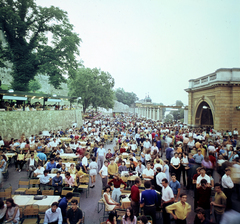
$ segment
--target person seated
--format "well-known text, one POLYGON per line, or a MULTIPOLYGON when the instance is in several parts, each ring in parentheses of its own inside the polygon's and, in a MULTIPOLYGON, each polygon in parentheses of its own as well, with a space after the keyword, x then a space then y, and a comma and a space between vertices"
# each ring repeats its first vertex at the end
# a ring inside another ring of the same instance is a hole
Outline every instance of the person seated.
POLYGON ((47 163, 46 170, 49 170, 50 173, 53 168, 58 168, 56 166, 56 162, 55 162, 53 157, 52 159, 51 157, 50 162, 47 163))
POLYGON ((83 176, 87 175, 81 170, 79 165, 77 165, 76 168, 76 180, 78 185, 80 182, 80 180, 83 176))
POLYGON ((58 170, 63 174, 65 174, 68 170, 65 164, 62 164, 62 167, 58 170))
POLYGON ((111 149, 108 149, 108 153, 106 155, 106 159, 108 159, 112 158, 113 154, 111 153, 111 149))
POLYGON ((109 216, 106 222, 106 224, 117 224, 117 214, 115 212, 111 211, 109 214, 109 216))
POLYGON ((6 214, 6 220, 5 222, 7 223, 18 224, 20 220, 20 213, 19 208, 17 204, 15 204, 14 200, 11 198, 9 198, 7 199, 6 200, 7 209, 6 214))
POLYGON ((122 218, 122 224, 126 224, 131 223, 136 224, 137 222, 137 218, 138 217, 134 216, 133 211, 131 207, 129 207, 126 209, 126 213, 122 218))
POLYGON ((130 159, 130 163, 129 172, 132 172, 136 170, 134 169, 136 169, 134 164, 132 160, 131 162, 132 159, 130 159))
POLYGON ((41 163, 38 163, 37 168, 34 172, 34 177, 36 177, 40 175, 43 175, 44 171, 44 167, 41 166, 41 163))
POLYGON ((52 186, 53 186, 55 191, 57 190, 59 195, 61 195, 63 181, 62 178, 61 173, 62 172, 58 171, 56 176, 54 178, 53 176, 52 182, 52 186))
POLYGON ((62 160, 59 160, 59 163, 57 164, 56 168, 60 169, 62 166, 63 165, 62 160))
POLYGON ((81 223, 83 216, 82 211, 79 207, 78 209, 78 201, 76 199, 72 199, 71 202, 71 208, 67 210, 67 223, 73 224, 80 223, 81 223))
POLYGON ((27 166, 29 171, 29 178, 31 178, 32 174, 36 169, 37 167, 37 163, 35 159, 34 158, 34 154, 31 154, 31 156, 28 160, 27 162, 27 166))
POLYGON ((112 199, 110 195, 111 187, 108 185, 104 188, 103 199, 105 206, 106 211, 112 211, 116 209, 120 209, 121 208, 120 204, 116 202, 112 199))
POLYGON ((60 155, 57 151, 56 157, 54 158, 56 162, 59 162, 61 159, 60 155))
POLYGON ((69 145, 65 150, 65 153, 73 153, 73 151, 70 147, 69 145))
POLYGON ((41 192, 43 190, 48 190, 49 188, 49 184, 52 179, 49 174, 49 171, 48 170, 44 170, 44 174, 40 176, 40 188, 41 192))
POLYGON ((75 164, 71 163, 73 164, 70 164, 70 166, 69 170, 70 174, 76 174, 76 171, 75 164))
POLYGON ((139 219, 139 224, 148 224, 148 218, 147 217, 143 215, 143 217, 142 215, 139 219))
POLYGON ((118 170, 119 174, 121 174, 122 171, 128 171, 128 169, 127 169, 125 161, 122 161, 121 167, 120 165, 118 170))
POLYGON ((74 187, 75 186, 75 182, 73 177, 71 176, 69 172, 66 172, 65 175, 65 179, 64 183, 65 181, 65 186, 68 187, 74 187))

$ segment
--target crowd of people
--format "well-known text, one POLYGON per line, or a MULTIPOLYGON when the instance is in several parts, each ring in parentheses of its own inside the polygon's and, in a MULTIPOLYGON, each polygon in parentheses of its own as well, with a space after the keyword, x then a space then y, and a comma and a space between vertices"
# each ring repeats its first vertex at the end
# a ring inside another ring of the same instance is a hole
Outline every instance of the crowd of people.
MULTIPOLYGON (((146 224, 146 216, 150 216, 154 224, 157 223, 156 212, 162 210, 163 223, 170 223, 172 218, 177 223, 187 223, 187 218, 191 212, 196 211, 195 223, 219 223, 227 217, 227 211, 232 211, 232 195, 235 190, 239 201, 240 197, 240 174, 240 151, 237 128, 231 131, 215 130, 209 127, 203 128, 190 128, 180 123, 172 124, 166 124, 133 116, 121 115, 113 118, 108 116, 97 116, 92 119, 85 119, 81 128, 74 127, 56 131, 49 131, 47 135, 43 133, 27 137, 23 134, 19 139, 13 139, 9 141, 0 137, 1 156, 0 167, 0 173, 5 170, 9 161, 6 152, 13 152, 17 154, 13 157, 17 172, 21 172, 25 164, 30 178, 39 177, 41 191, 53 187, 56 194, 61 195, 62 186, 72 187, 76 192, 82 177, 89 175, 91 177, 90 186, 94 191, 97 175, 101 176, 103 193, 102 198, 109 215, 108 223, 116 223, 115 216, 117 210, 122 208, 121 204, 122 192, 128 189, 131 193, 131 207, 126 209, 126 213, 122 218, 122 223, 136 223, 137 219, 146 224), (61 157, 62 153, 77 154, 77 162, 67 165, 61 157), (188 190, 194 192, 194 204, 193 208, 187 201, 188 190), (125 175, 136 176, 135 181, 126 181, 125 175), (48 173, 54 173, 57 175, 52 178, 48 173), (110 142, 113 144, 113 148, 107 148, 110 142), (144 216, 138 217, 142 209, 144 216)), ((46 211, 46 223, 53 223, 60 220, 66 223, 79 223, 69 221, 66 210, 61 208, 62 198, 60 202, 53 203, 50 209, 46 211)), ((5 218, 18 221, 18 212, 13 212, 7 204, 6 214, 5 218)), ((73 203, 71 213, 77 209, 77 204, 73 203)), ((82 215, 79 215, 80 224, 82 215)), ((12 200, 11 206, 15 205, 12 200)), ((68 198, 64 200, 67 204, 68 198)))

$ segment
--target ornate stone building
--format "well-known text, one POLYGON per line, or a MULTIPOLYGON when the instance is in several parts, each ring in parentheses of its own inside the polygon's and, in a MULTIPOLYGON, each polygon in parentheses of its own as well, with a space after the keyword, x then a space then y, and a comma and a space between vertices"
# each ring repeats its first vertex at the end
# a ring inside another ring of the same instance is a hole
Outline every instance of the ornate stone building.
POLYGON ((188 125, 195 127, 202 126, 213 126, 217 130, 232 130, 236 128, 240 129, 240 68, 235 68, 231 69, 221 68, 210 74, 196 79, 189 80, 189 88, 184 90, 188 93, 188 125))

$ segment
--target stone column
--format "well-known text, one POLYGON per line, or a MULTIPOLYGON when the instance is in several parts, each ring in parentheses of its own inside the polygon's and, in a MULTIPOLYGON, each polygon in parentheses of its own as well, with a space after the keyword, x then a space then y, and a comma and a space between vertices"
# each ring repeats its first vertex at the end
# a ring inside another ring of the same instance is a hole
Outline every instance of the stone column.
POLYGON ((161 122, 163 118, 162 113, 162 108, 160 108, 159 111, 159 119, 161 122))
POLYGON ((156 111, 156 120, 159 120, 159 107, 156 111))

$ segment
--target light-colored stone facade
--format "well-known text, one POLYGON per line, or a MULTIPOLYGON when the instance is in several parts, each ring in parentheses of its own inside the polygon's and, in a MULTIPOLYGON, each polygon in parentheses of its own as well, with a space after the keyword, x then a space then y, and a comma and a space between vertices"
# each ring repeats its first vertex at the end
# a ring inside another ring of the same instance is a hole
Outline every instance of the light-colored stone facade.
POLYGON ((63 110, 57 111, 28 111, 0 112, 0 136, 1 136, 10 140, 10 138, 19 138, 23 132, 27 137, 33 134, 39 134, 40 131, 48 130, 49 131, 64 129, 72 126, 72 124, 77 123, 79 128, 83 124, 82 117, 82 112, 79 110, 63 110))
POLYGON ((236 69, 220 69, 213 73, 194 80, 189 80, 189 88, 185 90, 188 92, 188 125, 198 127, 196 126, 201 126, 202 105, 207 105, 211 110, 212 115, 213 119, 213 123, 214 129, 219 130, 232 130, 236 128, 240 129, 240 111, 235 108, 240 105, 240 69, 234 68, 236 69))

